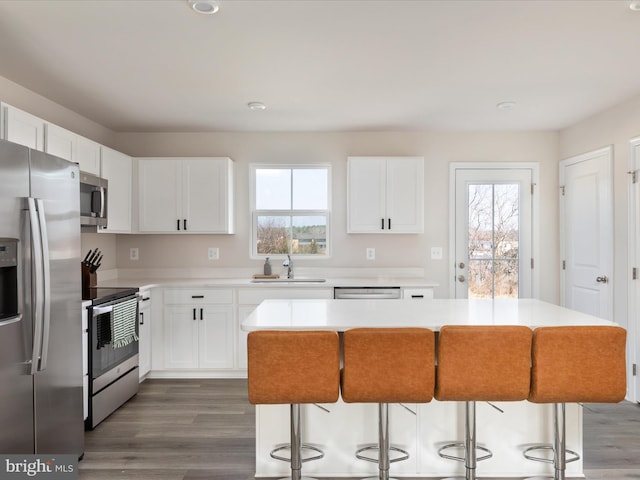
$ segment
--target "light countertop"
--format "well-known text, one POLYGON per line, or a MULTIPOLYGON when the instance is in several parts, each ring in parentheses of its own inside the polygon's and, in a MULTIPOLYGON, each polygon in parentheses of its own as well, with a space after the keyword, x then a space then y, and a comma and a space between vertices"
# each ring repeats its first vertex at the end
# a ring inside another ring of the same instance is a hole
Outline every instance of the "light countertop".
POLYGON ((464 300, 460 299, 437 299, 428 301, 406 300, 265 300, 242 322, 241 329, 246 331, 272 329, 310 330, 312 329, 342 331, 357 327, 424 327, 436 330, 445 325, 520 325, 532 327, 578 325, 616 325, 615 323, 535 299, 464 300))

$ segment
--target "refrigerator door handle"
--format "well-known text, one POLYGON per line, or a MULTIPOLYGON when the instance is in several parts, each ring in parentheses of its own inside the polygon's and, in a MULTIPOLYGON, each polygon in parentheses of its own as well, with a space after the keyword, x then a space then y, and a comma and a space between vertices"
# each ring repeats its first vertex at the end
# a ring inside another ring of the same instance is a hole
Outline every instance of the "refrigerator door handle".
POLYGON ((47 367, 51 320, 51 285, 50 262, 50 258, 47 227, 44 209, 44 201, 41 199, 37 199, 36 202, 40 227, 42 252, 43 288, 44 303, 43 316, 43 335, 41 358, 38 371, 44 371, 47 367))
POLYGON ((36 203, 34 198, 28 197, 29 222, 32 248, 33 267, 33 274, 32 281, 34 293, 33 317, 34 321, 34 326, 33 343, 31 365, 31 375, 37 373, 42 348, 44 303, 43 294, 43 279, 44 273, 42 270, 42 247, 40 230, 36 208, 36 203))
POLYGON ((0 327, 16 323, 22 320, 22 316, 20 313, 19 315, 13 316, 1 321, 0 322, 0 327))

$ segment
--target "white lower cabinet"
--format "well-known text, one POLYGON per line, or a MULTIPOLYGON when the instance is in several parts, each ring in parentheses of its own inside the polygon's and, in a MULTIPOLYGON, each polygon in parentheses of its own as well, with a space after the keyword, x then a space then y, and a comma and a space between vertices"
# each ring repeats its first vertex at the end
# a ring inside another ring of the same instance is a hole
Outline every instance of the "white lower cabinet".
POLYGON ((179 369, 234 369, 234 339, 233 291, 229 289, 170 289, 165 291, 164 300, 164 368, 168 370, 179 369))

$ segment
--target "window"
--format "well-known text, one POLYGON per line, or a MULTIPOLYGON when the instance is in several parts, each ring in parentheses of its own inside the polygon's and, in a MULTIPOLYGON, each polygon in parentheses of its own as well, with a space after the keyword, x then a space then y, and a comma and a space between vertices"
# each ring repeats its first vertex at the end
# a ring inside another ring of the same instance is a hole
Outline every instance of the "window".
POLYGON ((330 170, 329 166, 308 165, 278 166, 253 165, 251 169, 252 175, 253 210, 252 219, 252 256, 289 255, 316 257, 325 257, 329 255, 329 188, 330 170))

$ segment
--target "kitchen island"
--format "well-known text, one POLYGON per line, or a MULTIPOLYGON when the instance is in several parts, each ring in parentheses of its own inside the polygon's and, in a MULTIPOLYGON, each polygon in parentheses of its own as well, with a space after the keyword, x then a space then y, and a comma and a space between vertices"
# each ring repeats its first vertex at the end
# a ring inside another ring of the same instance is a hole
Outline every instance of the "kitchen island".
MULTIPOLYGON (((409 300, 265 300, 248 316, 241 326, 244 331, 261 330, 332 330, 340 332, 357 327, 424 327, 438 331, 443 325, 523 325, 531 327, 577 325, 616 325, 611 322, 534 299, 502 300, 469 300, 440 299, 424 302, 413 302, 409 300)), ((524 460, 522 450, 533 443, 551 443, 552 435, 550 406, 519 402, 496 402, 502 413, 485 403, 478 403, 477 417, 478 441, 493 451, 493 458, 478 464, 478 475, 498 478, 523 477, 552 474, 552 465, 524 460)), ((333 477, 360 477, 376 473, 377 465, 354 458, 356 448, 377 441, 377 404, 345 404, 340 400, 334 404, 321 405, 325 410, 314 405, 303 405, 303 441, 320 447, 326 454, 320 461, 305 463, 303 471, 307 475, 333 477)), ((394 476, 423 477, 440 477, 464 474, 463 464, 442 459, 437 454, 438 447, 463 438, 464 418, 464 403, 440 402, 434 400, 428 404, 390 405, 390 441, 411 453, 409 460, 393 464, 391 472, 394 476)), ((256 477, 285 476, 288 471, 288 464, 269 458, 273 446, 289 443, 288 405, 258 405, 256 409, 256 477)), ((567 447, 582 454, 582 414, 580 405, 567 405, 567 447)), ((583 464, 581 460, 567 465, 567 477, 583 477, 583 464)))

